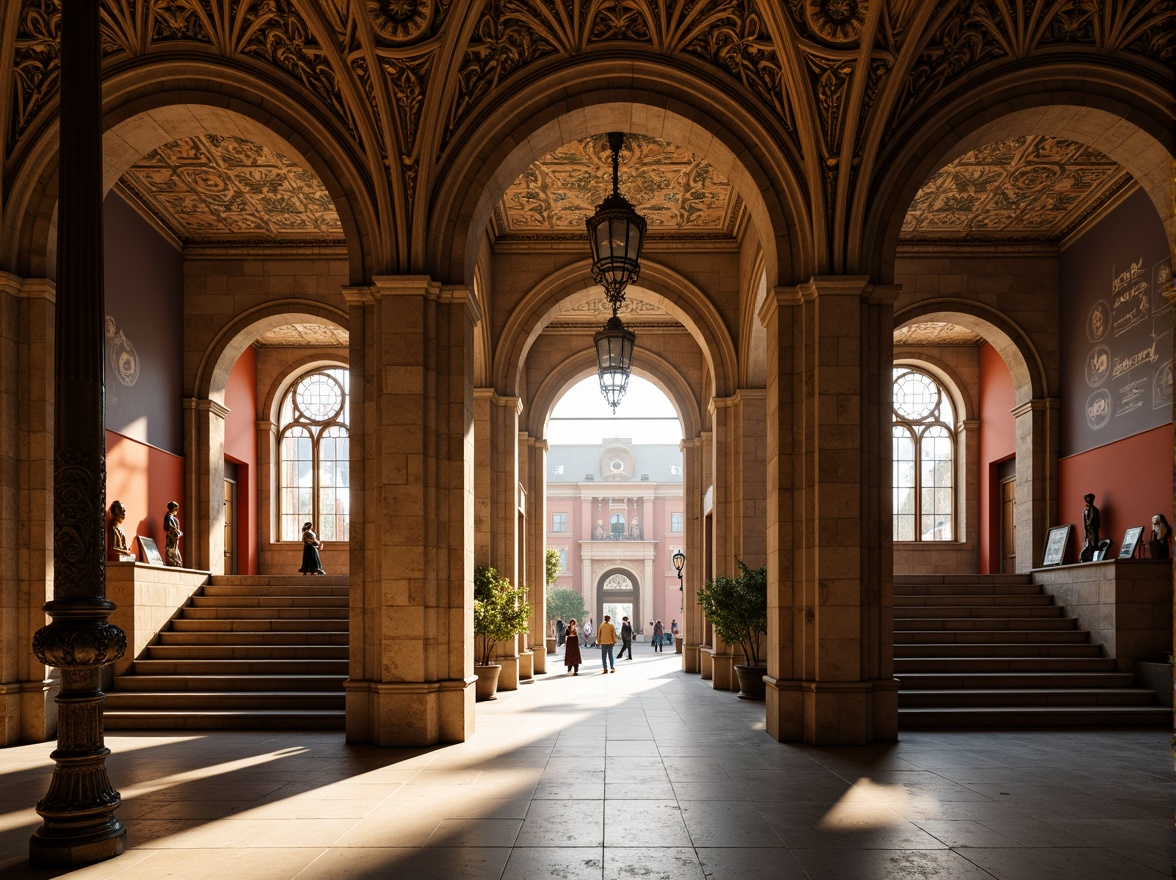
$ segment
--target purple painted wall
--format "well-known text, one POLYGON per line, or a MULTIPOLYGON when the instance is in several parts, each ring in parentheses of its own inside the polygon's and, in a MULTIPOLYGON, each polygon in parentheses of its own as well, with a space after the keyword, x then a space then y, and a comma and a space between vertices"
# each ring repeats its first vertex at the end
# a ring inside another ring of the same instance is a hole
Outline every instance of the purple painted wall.
POLYGON ((182 254, 113 191, 104 200, 106 311, 107 315, 106 402, 106 428, 113 432, 182 457, 183 453, 181 401, 183 397, 182 376, 183 293, 182 254))

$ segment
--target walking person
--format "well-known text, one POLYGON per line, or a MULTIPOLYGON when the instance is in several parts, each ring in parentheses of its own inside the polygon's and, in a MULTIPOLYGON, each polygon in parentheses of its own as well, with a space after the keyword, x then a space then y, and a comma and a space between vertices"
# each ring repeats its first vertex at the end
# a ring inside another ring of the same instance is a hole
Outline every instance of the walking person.
POLYGON ((654 624, 653 629, 653 645, 656 652, 662 652, 662 639, 664 632, 664 627, 661 620, 657 620, 654 624))
POLYGON ((570 618, 565 631, 565 653, 564 662, 567 669, 572 675, 578 675, 578 668, 582 661, 577 624, 576 618, 570 618))
POLYGON ((565 634, 565 625, 562 618, 557 618, 555 622, 555 631, 557 646, 561 646, 564 644, 565 634))
POLYGON ((313 531, 313 526, 312 522, 305 522, 302 528, 303 554, 300 572, 304 574, 323 575, 324 571, 322 567, 319 551, 322 545, 313 531))
POLYGON ((584 647, 590 647, 594 644, 593 639, 593 627, 591 617, 588 617, 583 627, 583 641, 584 647))
POLYGON ((621 642, 622 646, 617 659, 622 659, 627 651, 629 655, 627 659, 632 660, 632 644, 633 630, 632 625, 628 617, 624 615, 622 622, 620 633, 621 642))
POLYGON ((613 654, 617 638, 615 627, 611 622, 611 616, 606 614, 596 636, 596 643, 601 648, 602 666, 602 674, 615 673, 615 663, 613 654))

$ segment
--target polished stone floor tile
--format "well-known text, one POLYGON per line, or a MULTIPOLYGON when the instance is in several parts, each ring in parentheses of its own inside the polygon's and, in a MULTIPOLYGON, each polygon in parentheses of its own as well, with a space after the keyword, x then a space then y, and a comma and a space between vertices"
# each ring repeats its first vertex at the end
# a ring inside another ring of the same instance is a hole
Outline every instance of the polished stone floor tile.
POLYGON ((1155 868, 1105 848, 1052 848, 1044 849, 1022 848, 1017 850, 999 849, 985 849, 967 850, 966 857, 976 865, 993 876, 1008 880, 1113 880, 1157 880, 1161 877, 1170 876, 1168 872, 1158 872, 1155 868))
POLYGON ((605 806, 603 801, 537 801, 532 802, 517 840, 517 845, 523 847, 565 846, 582 847, 602 847, 604 842, 605 806))
POLYGON ((652 847, 665 846, 678 847, 691 845, 691 840, 683 820, 681 807, 674 801, 611 801, 609 811, 605 818, 605 847, 652 847), (621 811, 613 818, 614 807, 621 811))
POLYGON ((502 874, 511 849, 501 847, 403 848, 368 847, 353 849, 330 849, 297 875, 298 880, 385 880, 392 877, 432 878, 446 878, 466 880, 497 880, 502 874))
POLYGON ((808 880, 808 876, 789 851, 779 848, 724 847, 708 848, 699 847, 697 852, 707 880, 808 880))
MULTIPOLYGON (((1071 880, 1131 880, 1170 875, 1172 779, 1167 735, 1162 731, 904 732, 899 742, 841 749, 777 743, 764 732, 764 709, 681 672, 670 654, 636 659, 615 676, 547 676, 476 707, 476 734, 467 743, 424 749, 386 749, 347 744, 340 733, 119 733, 108 736, 110 781, 124 794, 118 815, 128 829, 128 853, 67 874, 73 880, 296 880, 409 877, 424 880, 629 880, 1071 880)), ((31 807, 48 788, 53 743, 0 748, 0 876, 5 880, 50 880, 61 875, 27 867, 28 838, 41 821, 31 807)))
POLYGON ((564 848, 529 848, 517 847, 512 849, 501 880, 577 880, 603 880, 603 849, 570 847, 564 848))
POLYGON ((905 850, 901 848, 853 849, 801 849, 790 851, 808 880, 906 880, 992 880, 1005 875, 992 875, 968 860, 965 856, 949 850, 905 850))
POLYGON ((670 847, 642 848, 611 847, 604 850, 603 880, 708 880, 695 850, 689 847, 678 848, 670 847))

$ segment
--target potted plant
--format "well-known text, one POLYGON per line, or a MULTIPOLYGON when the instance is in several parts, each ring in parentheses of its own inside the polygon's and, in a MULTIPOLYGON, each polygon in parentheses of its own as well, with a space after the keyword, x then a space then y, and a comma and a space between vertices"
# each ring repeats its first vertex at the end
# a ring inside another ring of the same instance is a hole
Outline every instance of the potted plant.
POLYGON ((735 669, 739 679, 741 698, 763 700, 765 693, 763 678, 767 670, 760 657, 760 635, 767 633, 767 583, 766 566, 752 570, 741 560, 736 558, 740 573, 737 577, 719 576, 707 582, 698 592, 697 601, 719 637, 727 644, 740 646, 746 664, 736 664, 735 669))
POLYGON ((524 601, 525 589, 513 589, 509 581, 489 565, 479 565, 475 567, 474 592, 475 674, 479 677, 476 686, 476 701, 494 699, 502 666, 492 662, 497 644, 527 631, 530 609, 524 601))

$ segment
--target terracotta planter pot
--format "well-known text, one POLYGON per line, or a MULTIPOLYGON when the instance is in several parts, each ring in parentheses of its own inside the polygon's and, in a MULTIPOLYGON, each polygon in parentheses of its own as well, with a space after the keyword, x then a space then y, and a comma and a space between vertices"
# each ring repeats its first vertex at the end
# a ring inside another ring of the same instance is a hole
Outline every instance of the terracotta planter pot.
POLYGON ((478 679, 475 686, 476 701, 484 701, 496 699, 496 692, 502 667, 499 663, 487 666, 474 665, 474 671, 478 679))
POLYGON ((767 666, 754 666, 739 664, 735 664, 734 668, 738 677, 740 690, 738 694, 738 698, 761 701, 765 700, 765 693, 766 687, 763 678, 767 671, 767 666))

